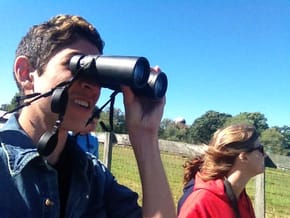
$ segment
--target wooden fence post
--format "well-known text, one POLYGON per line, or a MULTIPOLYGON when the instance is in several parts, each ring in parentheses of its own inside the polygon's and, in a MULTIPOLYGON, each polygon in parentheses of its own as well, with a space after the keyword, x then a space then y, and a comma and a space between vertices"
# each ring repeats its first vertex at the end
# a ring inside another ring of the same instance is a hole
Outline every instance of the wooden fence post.
POLYGON ((265 216, 265 173, 264 173, 257 175, 255 179, 255 199, 254 203, 255 213, 257 218, 264 218, 265 216))
POLYGON ((103 156, 104 164, 108 169, 109 170, 111 170, 112 153, 113 140, 114 134, 113 132, 112 132, 107 132, 105 133, 104 148, 104 152, 103 156))

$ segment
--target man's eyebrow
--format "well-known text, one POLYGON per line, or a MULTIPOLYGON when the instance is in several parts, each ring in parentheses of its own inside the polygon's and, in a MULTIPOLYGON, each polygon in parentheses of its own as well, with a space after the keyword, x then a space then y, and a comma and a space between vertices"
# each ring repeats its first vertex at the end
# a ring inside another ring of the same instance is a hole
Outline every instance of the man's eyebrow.
POLYGON ((85 55, 83 53, 76 51, 72 51, 74 52, 69 53, 64 56, 64 60, 66 64, 69 64, 70 61, 73 56, 78 55, 85 55))
POLYGON ((83 53, 76 51, 74 51, 70 53, 67 55, 71 57, 73 56, 76 55, 85 55, 83 53))

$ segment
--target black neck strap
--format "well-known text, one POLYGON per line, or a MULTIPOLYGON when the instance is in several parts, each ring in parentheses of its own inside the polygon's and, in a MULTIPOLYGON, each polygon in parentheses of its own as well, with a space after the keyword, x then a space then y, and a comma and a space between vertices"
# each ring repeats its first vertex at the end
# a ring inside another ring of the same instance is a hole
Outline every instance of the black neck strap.
POLYGON ((238 218, 240 218, 240 215, 238 205, 237 199, 234 193, 231 185, 227 179, 225 177, 224 184, 226 192, 227 195, 230 201, 230 204, 233 209, 235 213, 235 217, 238 218))

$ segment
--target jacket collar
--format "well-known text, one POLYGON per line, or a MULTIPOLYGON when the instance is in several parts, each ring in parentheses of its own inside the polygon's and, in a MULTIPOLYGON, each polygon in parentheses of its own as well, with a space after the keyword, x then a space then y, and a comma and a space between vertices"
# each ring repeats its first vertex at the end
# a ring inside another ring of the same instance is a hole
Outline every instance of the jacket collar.
POLYGON ((36 148, 32 140, 20 126, 18 122, 18 114, 14 113, 16 114, 12 114, 10 117, 0 130, 0 140, 6 144, 10 144, 16 146, 18 146, 24 148, 36 148))
MULTIPOLYGON (((0 130, 0 139, 1 145, 5 154, 7 158, 7 164, 10 174, 14 176, 21 172, 23 169, 31 160, 40 156, 35 145, 32 140, 20 126, 17 119, 19 115, 13 114, 4 125, 0 130)), ((73 165, 76 165, 76 171, 82 172, 84 168, 87 164, 87 155, 83 152, 79 151, 82 150, 76 145, 73 137, 68 136, 67 143, 70 145, 66 146, 66 152, 70 152, 70 155, 72 155, 73 165)))
MULTIPOLYGON (((4 125, 0 130, 0 139, 1 145, 5 154, 7 158, 7 164, 10 174, 14 176, 21 172, 26 165, 33 159, 40 156, 35 145, 32 140, 20 126, 17 119, 19 115, 13 114, 4 125)), ((87 156, 84 152, 80 152, 80 148, 76 146, 74 138, 68 135, 67 143, 70 146, 66 146, 68 150, 71 154, 73 159, 76 161, 74 165, 79 168, 78 171, 83 171, 83 167, 85 167, 87 163, 87 156)))
POLYGON ((195 177, 195 181, 194 190, 204 189, 209 191, 216 195, 217 196, 222 199, 227 199, 227 197, 225 191, 224 184, 224 180, 222 179, 217 179, 213 180, 203 181, 201 177, 201 173, 199 172, 198 171, 195 177))
POLYGON ((27 164, 29 162, 36 157, 40 156, 35 146, 31 139, 20 126, 17 120, 17 114, 13 114, 4 125, 0 130, 0 137, 1 145, 5 154, 7 158, 7 165, 10 173, 13 177, 22 171, 22 170, 27 164))

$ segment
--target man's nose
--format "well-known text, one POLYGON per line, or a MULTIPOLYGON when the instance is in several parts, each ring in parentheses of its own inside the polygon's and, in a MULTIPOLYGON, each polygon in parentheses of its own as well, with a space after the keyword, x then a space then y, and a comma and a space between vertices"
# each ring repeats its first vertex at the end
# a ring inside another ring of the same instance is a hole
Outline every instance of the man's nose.
POLYGON ((81 88, 84 89, 89 90, 94 92, 94 91, 98 92, 100 91, 100 87, 97 83, 85 80, 81 81, 81 88))

